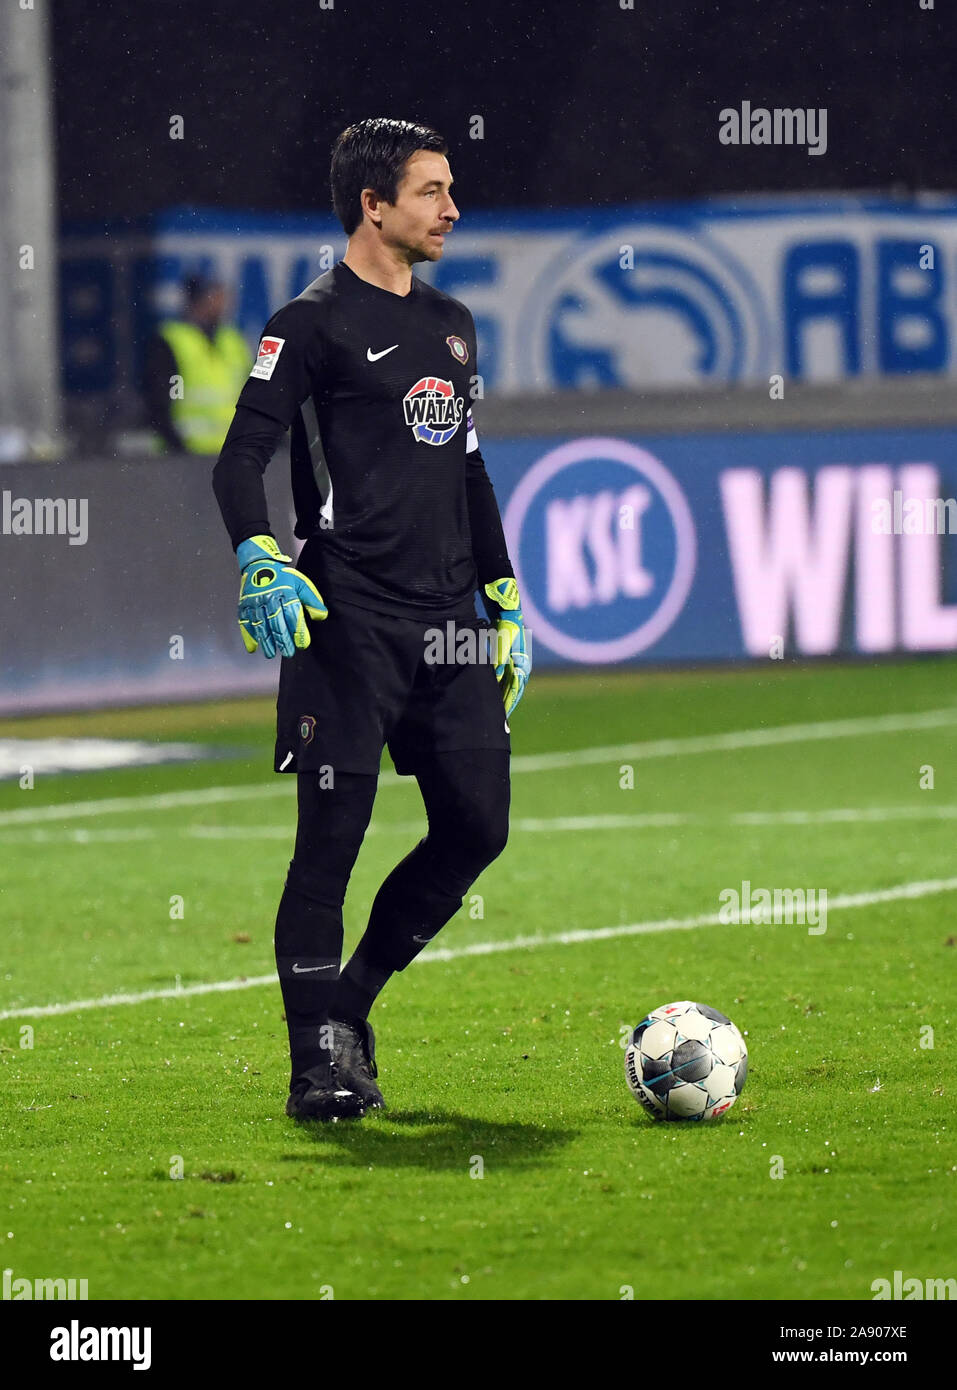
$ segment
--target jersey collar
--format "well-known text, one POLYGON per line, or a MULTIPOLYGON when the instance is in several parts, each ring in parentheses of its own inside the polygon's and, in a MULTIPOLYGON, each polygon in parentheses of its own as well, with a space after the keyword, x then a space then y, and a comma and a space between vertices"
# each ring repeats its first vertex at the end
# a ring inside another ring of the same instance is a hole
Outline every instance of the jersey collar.
POLYGON ((413 271, 411 288, 407 295, 400 295, 373 284, 359 276, 343 261, 339 261, 335 265, 336 272, 341 282, 352 286, 354 290, 360 290, 399 304, 407 302, 415 297, 417 290, 417 278, 413 271))

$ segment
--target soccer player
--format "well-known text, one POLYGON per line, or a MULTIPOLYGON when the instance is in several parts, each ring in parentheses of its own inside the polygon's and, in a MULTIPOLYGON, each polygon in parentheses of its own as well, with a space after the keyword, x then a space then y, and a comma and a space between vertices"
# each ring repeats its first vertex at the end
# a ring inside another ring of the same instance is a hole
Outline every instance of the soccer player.
POLYGON ((371 118, 344 130, 332 149, 332 203, 349 239, 344 258, 269 319, 214 472, 214 488, 241 570, 239 621, 248 651, 281 656, 274 770, 297 775, 298 819, 295 848, 278 911, 274 945, 289 1035, 291 1071, 287 1114, 302 1119, 354 1118, 385 1103, 378 1085, 370 1007, 393 973, 405 969, 461 905, 468 888, 506 845, 509 801, 509 715, 523 694, 530 665, 518 591, 469 407, 476 357, 475 327, 469 309, 411 274, 416 261, 438 261, 459 213, 453 201, 446 142, 427 125, 371 118), (372 812, 382 749, 387 743, 398 773, 417 777, 429 831, 381 884, 357 950, 342 970, 344 893, 372 812), (295 567, 270 532, 263 485, 264 469, 289 426, 296 537, 306 540, 295 567), (478 590, 489 621, 475 614, 478 590))

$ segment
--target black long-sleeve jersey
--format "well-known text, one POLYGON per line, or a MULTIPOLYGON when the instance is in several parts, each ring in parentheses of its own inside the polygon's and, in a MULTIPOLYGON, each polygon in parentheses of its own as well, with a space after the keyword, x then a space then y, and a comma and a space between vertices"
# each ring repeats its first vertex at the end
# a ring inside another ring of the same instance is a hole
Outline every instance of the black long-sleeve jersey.
POLYGON ((338 598, 382 612, 427 619, 460 613, 472 603, 477 586, 512 574, 497 504, 483 461, 469 406, 476 355, 475 327, 468 307, 413 277, 410 294, 402 297, 361 279, 341 261, 270 318, 214 472, 214 488, 234 547, 250 536, 269 531, 262 473, 286 427, 291 427, 290 449, 297 538, 309 538, 309 571, 327 602, 338 598))

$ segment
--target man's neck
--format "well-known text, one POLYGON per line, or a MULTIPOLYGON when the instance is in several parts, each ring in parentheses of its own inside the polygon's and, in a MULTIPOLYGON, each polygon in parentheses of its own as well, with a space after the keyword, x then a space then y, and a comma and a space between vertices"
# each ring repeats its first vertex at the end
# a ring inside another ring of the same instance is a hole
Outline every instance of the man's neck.
POLYGON ((355 235, 349 239, 343 261, 358 277, 379 288, 403 297, 408 295, 412 288, 412 267, 403 260, 394 257, 377 244, 369 246, 363 238, 355 235))

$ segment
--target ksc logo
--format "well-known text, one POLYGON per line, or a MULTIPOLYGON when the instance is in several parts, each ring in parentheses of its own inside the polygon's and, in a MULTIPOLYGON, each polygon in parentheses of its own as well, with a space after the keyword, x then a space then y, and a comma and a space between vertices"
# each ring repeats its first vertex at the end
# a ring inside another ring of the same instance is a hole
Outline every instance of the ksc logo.
POLYGON ((690 508, 678 483, 656 458, 644 450, 613 437, 577 440, 551 451, 529 468, 509 500, 503 519, 509 552, 513 559, 527 623, 533 634, 560 655, 577 662, 610 663, 624 660, 652 646, 670 628, 685 604, 696 569, 696 534, 690 508))
POLYGON ((407 393, 403 400, 404 421, 412 427, 414 435, 419 441, 434 445, 443 445, 454 436, 463 415, 464 402, 462 397, 455 396, 452 383, 435 377, 423 377, 407 393))
POLYGON ((530 364, 534 380, 562 388, 641 388, 650 386, 731 382, 761 374, 769 355, 770 329, 762 297, 745 268, 703 232, 692 234, 676 226, 626 224, 614 232, 587 238, 561 253, 532 284, 521 311, 520 353, 530 364))

